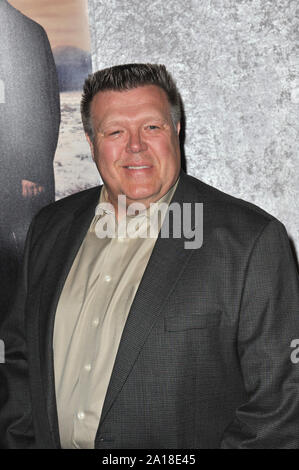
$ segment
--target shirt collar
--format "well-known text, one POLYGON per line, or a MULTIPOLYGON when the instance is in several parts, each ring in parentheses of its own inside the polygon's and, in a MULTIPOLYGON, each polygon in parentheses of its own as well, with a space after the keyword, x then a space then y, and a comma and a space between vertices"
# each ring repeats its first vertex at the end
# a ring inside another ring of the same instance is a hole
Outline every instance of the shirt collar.
MULTIPOLYGON (((145 217, 150 218, 150 208, 152 213, 157 209, 161 203, 165 203, 169 205, 179 182, 179 177, 175 184, 169 189, 167 193, 162 196, 159 200, 154 203, 151 203, 149 207, 143 211, 139 212, 138 215, 127 215, 126 217, 132 218, 133 217, 145 217), (152 210, 151 208, 152 205, 152 210)), ((100 196, 98 205, 96 206, 95 215, 99 216, 103 216, 105 214, 114 215, 114 210, 113 205, 109 202, 108 197, 108 192, 104 184, 100 196)))
MULTIPOLYGON (((169 189, 167 193, 162 196, 159 200, 154 203, 151 203, 149 207, 137 215, 127 215, 123 222, 127 223, 134 218, 139 219, 142 224, 147 218, 150 223, 150 217, 152 217, 161 205, 169 205, 179 182, 179 177, 175 184, 169 189)), ((98 205, 96 207, 95 211, 95 215, 91 223, 89 231, 94 232, 98 221, 105 216, 111 217, 115 218, 115 213, 113 205, 109 202, 108 197, 107 191, 105 186, 103 186, 101 192, 98 205)), ((114 222, 117 227, 118 222, 114 218, 114 222)), ((164 208, 164 215, 165 213, 165 206, 164 208)))

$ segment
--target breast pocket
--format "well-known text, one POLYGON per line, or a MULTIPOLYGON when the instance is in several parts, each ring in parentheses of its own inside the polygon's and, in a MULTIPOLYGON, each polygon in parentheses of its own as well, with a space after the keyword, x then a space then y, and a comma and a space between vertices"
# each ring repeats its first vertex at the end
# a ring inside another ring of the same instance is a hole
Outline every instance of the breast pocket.
POLYGON ((219 310, 204 314, 198 313, 191 314, 181 315, 183 314, 178 315, 170 314, 165 317, 165 330, 170 332, 190 330, 191 329, 202 329, 211 328, 219 326, 221 319, 222 312, 219 310))

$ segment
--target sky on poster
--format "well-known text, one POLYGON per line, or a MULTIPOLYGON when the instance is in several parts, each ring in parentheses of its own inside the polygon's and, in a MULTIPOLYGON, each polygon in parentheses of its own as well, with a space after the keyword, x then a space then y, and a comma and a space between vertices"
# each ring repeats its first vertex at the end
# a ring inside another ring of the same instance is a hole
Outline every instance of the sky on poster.
POLYGON ((87 0, 9 0, 10 4, 35 21, 42 25, 47 32, 52 48, 59 46, 74 46, 87 51, 90 51, 90 40, 88 28, 87 11, 87 0))

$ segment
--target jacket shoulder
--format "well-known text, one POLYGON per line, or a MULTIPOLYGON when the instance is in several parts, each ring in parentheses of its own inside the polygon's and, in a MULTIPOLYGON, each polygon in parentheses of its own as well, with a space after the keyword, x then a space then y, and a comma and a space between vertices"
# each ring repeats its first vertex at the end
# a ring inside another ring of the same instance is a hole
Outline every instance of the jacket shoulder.
POLYGON ((73 215, 75 212, 86 209, 93 205, 95 206, 99 198, 102 186, 97 186, 83 191, 78 192, 71 195, 63 198, 50 204, 41 209, 35 217, 34 222, 38 224, 42 223, 44 221, 54 217, 62 218, 66 215, 73 215))
POLYGON ((200 202, 213 203, 214 210, 218 206, 230 212, 235 213, 260 220, 265 222, 273 220, 276 220, 275 217, 260 207, 250 202, 236 197, 222 191, 192 176, 186 175, 185 174, 186 182, 197 192, 200 202))
POLYGON ((189 198, 190 202, 194 201, 203 203, 203 208, 204 222, 217 229, 231 234, 238 239, 242 240, 246 240, 250 242, 258 237, 271 222, 280 230, 286 231, 284 225, 272 215, 261 208, 250 202, 238 198, 221 191, 191 176, 184 175, 183 184, 185 188, 184 193, 189 198))

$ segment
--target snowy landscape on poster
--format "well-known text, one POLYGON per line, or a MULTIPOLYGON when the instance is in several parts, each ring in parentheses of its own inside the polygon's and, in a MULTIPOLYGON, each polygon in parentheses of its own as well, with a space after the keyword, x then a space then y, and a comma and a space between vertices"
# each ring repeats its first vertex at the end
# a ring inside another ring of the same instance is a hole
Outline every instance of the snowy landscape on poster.
POLYGON ((60 92, 61 108, 61 121, 59 138, 54 163, 56 195, 56 199, 58 199, 99 184, 100 178, 96 167, 91 157, 90 149, 85 137, 82 124, 80 112, 80 107, 81 91, 60 92))

